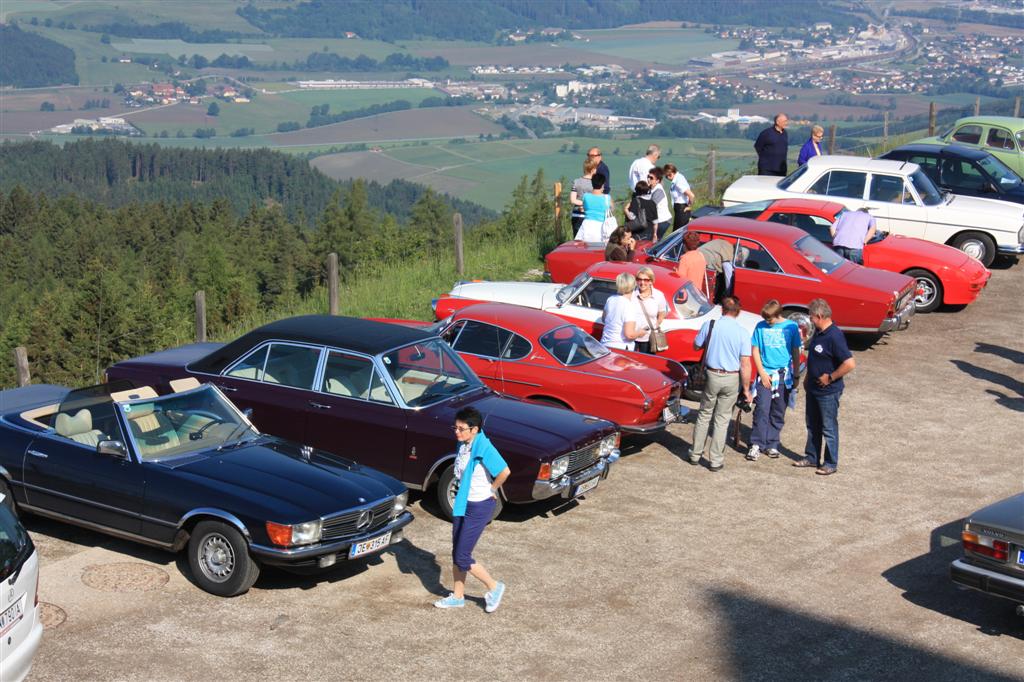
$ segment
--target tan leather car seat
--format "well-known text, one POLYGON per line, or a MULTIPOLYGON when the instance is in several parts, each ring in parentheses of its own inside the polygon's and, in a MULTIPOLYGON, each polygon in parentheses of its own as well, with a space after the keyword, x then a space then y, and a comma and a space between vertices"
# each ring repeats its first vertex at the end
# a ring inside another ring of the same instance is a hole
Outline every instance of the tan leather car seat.
POLYGON ((176 447, 180 444, 178 435, 170 421, 161 413, 155 411, 152 402, 126 406, 125 415, 132 433, 140 447, 143 457, 149 454, 176 447))
POLYGON ((92 427, 92 415, 88 409, 81 409, 73 417, 65 413, 58 414, 55 421, 55 429, 57 434, 85 445, 95 447, 102 438, 102 432, 92 427))

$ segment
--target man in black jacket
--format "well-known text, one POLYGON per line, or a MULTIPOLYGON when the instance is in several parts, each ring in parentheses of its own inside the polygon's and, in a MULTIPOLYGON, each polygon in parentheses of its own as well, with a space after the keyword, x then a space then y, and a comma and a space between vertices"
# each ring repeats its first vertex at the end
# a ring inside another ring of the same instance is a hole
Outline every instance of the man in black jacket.
POLYGON ((786 129, 788 122, 788 118, 784 113, 780 113, 775 116, 773 125, 760 133, 754 145, 758 158, 758 175, 787 176, 788 135, 786 129))

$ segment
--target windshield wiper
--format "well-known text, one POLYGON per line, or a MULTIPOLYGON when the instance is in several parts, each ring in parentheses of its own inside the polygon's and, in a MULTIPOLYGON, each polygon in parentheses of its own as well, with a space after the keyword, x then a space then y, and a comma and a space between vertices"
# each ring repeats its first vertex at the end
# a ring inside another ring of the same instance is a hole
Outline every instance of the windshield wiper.
POLYGON ((216 449, 219 453, 226 445, 235 438, 237 432, 240 437, 241 433, 238 433, 240 429, 249 429, 250 425, 246 421, 241 421, 229 435, 216 449))

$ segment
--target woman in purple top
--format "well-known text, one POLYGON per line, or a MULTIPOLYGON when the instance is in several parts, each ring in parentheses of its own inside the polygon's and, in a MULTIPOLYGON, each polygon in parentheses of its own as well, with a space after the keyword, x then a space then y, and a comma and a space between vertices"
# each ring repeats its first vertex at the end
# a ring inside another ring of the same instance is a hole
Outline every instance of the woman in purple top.
POLYGON ((822 154, 820 146, 824 135, 824 129, 818 125, 813 125, 810 137, 801 148, 798 157, 798 166, 802 166, 806 164, 809 159, 822 154))

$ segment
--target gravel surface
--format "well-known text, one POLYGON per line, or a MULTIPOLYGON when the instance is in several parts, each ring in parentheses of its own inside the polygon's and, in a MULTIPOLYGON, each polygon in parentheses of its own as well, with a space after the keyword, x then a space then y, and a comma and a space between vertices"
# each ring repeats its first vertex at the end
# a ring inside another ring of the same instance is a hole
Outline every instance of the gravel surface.
POLYGON ((730 447, 720 474, 683 461, 693 427, 679 424, 652 440, 635 441, 596 492, 562 510, 543 505, 514 509, 488 528, 475 556, 510 587, 498 612, 485 614, 480 585, 470 582, 466 609, 441 611, 430 604, 450 586, 450 525, 437 518, 428 499, 411 505, 417 517, 401 544, 366 563, 345 566, 315 578, 266 570, 249 594, 229 600, 209 596, 189 582, 187 561, 175 556, 41 519, 26 519, 42 557, 40 599, 67 614, 46 630, 32 680, 382 679, 879 679, 977 680, 1024 677, 1024 623, 1009 602, 954 588, 947 567, 959 554, 959 523, 966 514, 1024 488, 1024 463, 1017 439, 1024 424, 1024 265, 999 264, 981 300, 964 309, 914 317, 911 329, 858 348, 841 409, 840 472, 828 478, 789 465, 804 448, 803 406, 789 413, 782 459, 748 462, 730 447))

